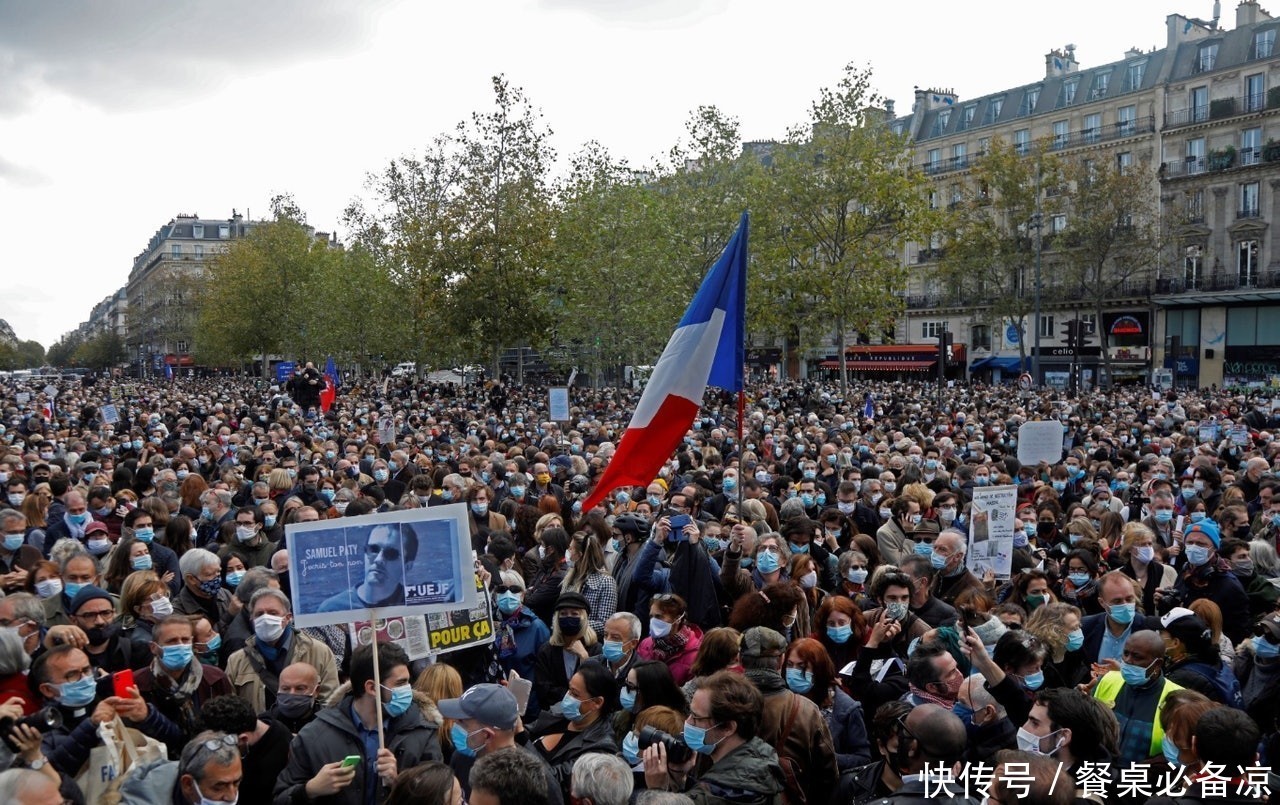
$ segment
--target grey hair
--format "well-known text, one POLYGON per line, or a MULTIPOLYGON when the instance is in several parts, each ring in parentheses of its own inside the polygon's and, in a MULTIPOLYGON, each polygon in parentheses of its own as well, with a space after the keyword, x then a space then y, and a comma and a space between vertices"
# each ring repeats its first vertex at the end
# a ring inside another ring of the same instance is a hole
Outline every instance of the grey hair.
POLYGON ((17 520, 21 520, 25 527, 26 517, 21 512, 11 508, 0 509, 0 527, 5 527, 10 522, 17 520))
POLYGON ((678 792, 658 790, 646 790, 639 792, 637 796, 636 805, 694 805, 693 801, 688 795, 678 792))
POLYGON ((95 574, 100 574, 101 566, 97 560, 89 554, 82 544, 76 539, 65 537, 56 542, 50 552, 50 559, 59 565, 60 573, 65 571, 67 565, 72 559, 82 556, 89 558, 93 562, 95 569, 95 574))
POLYGON ((254 567, 247 570, 236 589, 235 594, 242 604, 249 603, 252 598, 258 591, 267 587, 272 580, 278 580, 278 575, 273 571, 264 567, 254 567))
POLYGON ((15 768, 0 772, 0 801, 7 802, 18 802, 27 801, 22 795, 37 790, 42 783, 47 786, 53 786, 56 792, 56 786, 52 780, 40 772, 22 768, 15 768))
POLYGON ((873 490, 872 485, 878 485, 881 483, 880 478, 877 477, 873 478, 864 478, 861 483, 860 488, 860 494, 865 496, 871 494, 873 490))
POLYGON ((778 513, 780 519, 785 520, 805 515, 805 508, 803 502, 798 498, 789 498, 781 504, 778 513))
POLYGON ((1274 547, 1269 543, 1263 540, 1254 539, 1248 543, 1250 556, 1254 562, 1257 573, 1268 578, 1273 578, 1280 574, 1280 560, 1274 547))
POLYGON ((606 626, 609 621, 620 620, 627 623, 630 639, 635 640, 640 640, 642 629, 641 621, 634 613, 627 611, 619 611, 609 616, 605 622, 606 626))
POLYGON ((207 500, 209 496, 216 498, 223 508, 231 508, 233 501, 233 496, 229 491, 216 489, 207 489, 202 496, 202 500, 207 500))
POLYGON ((249 602, 249 609, 251 613, 256 606, 257 602, 265 598, 273 598, 281 602, 285 608, 286 613, 292 613, 290 602, 289 598, 281 591, 273 588, 263 588, 254 593, 249 602))
POLYGON ((12 604, 14 620, 29 620, 36 623, 42 627, 46 625, 47 614, 41 599, 31 593, 17 592, 4 597, 12 604))
POLYGON ((634 785, 633 775, 630 767, 621 759, 614 755, 592 752, 580 756, 573 765, 571 788, 572 796, 578 799, 589 799, 596 805, 628 805, 634 785))
POLYGON ((203 780, 206 767, 211 761, 221 766, 228 766, 240 758, 238 743, 227 744, 221 743, 227 734, 222 732, 207 730, 198 734, 186 744, 181 754, 179 769, 179 775, 191 775, 198 784, 203 780), (205 743, 211 740, 220 742, 218 748, 214 750, 206 749, 205 743))
POLYGON ((18 635, 16 629, 0 629, 0 675, 8 676, 26 671, 30 667, 31 658, 25 651, 22 638, 18 635))
POLYGON ((526 589, 526 583, 523 577, 514 570, 504 570, 499 573, 501 584, 509 586, 519 586, 522 590, 526 589))
POLYGON ((188 575, 199 576, 200 571, 209 566, 216 566, 221 570, 221 562, 217 555, 207 550, 199 548, 192 548, 183 553, 179 561, 180 572, 184 577, 188 575))

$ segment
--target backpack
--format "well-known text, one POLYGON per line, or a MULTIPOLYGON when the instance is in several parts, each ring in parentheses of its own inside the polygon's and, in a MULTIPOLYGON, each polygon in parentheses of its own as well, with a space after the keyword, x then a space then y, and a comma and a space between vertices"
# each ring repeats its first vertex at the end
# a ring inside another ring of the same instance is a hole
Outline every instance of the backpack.
POLYGON ((1241 687, 1231 667, 1222 662, 1217 669, 1205 663, 1199 662, 1191 662, 1181 667, 1195 672, 1206 679, 1214 685, 1222 702, 1230 707, 1243 710, 1244 705, 1241 687))

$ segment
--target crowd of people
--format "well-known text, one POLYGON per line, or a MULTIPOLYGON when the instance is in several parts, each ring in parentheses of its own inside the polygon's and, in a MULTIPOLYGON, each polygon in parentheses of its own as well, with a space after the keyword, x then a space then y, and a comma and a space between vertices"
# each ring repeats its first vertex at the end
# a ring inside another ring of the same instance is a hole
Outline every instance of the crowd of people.
POLYGON ((639 393, 574 388, 570 422, 549 422, 545 389, 494 383, 459 388, 396 379, 346 387, 321 411, 303 372, 285 390, 257 380, 102 381, 61 387, 50 412, 40 389, 12 382, 0 388, 0 487, 0 800, 27 805, 92 801, 139 803, 546 805, 855 805, 868 802, 1267 802, 1280 783, 1269 771, 1280 754, 1280 423, 1268 396, 1126 388, 1074 396, 977 385, 944 389, 888 382, 858 385, 847 395, 815 381, 753 386, 740 423, 736 398, 711 392, 680 446, 647 486, 612 490, 598 507, 582 506, 618 445, 639 393), (295 627, 288 559, 290 524, 463 503, 493 624, 493 641, 413 661, 396 642, 354 647, 349 626, 295 627), (968 560, 974 489, 1016 487, 1011 571, 1005 578, 968 560), (1017 458, 1020 425, 1049 419, 1063 424, 1061 460, 1022 465, 1017 458), (112 780, 93 780, 93 759, 115 732, 155 750, 112 780))

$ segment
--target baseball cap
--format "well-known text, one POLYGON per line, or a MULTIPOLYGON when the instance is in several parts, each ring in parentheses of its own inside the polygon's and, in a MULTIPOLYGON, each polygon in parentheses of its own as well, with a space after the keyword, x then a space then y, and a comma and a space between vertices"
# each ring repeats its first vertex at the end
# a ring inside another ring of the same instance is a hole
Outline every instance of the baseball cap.
POLYGON ((505 730, 514 729, 518 715, 518 703, 513 693, 505 686, 489 683, 481 683, 469 688, 460 698, 437 701, 437 707, 443 717, 455 719, 468 719, 477 721, 485 725, 505 730))

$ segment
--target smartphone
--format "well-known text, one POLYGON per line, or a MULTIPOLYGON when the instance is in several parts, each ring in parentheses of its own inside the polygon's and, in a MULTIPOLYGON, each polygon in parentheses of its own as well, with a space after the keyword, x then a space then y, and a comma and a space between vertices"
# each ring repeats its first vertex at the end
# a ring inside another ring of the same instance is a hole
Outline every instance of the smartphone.
POLYGON ((684 528, 692 523, 692 519, 690 515, 686 514, 676 514, 669 517, 669 523, 671 529, 670 538, 676 541, 687 541, 687 537, 682 533, 684 528))
POLYGON ((136 686, 133 671, 128 669, 122 671, 116 672, 112 675, 113 681, 114 696, 122 698, 131 698, 133 694, 129 691, 136 686))
POLYGON ((513 670, 509 672, 507 685, 509 689, 515 697, 517 702, 518 708, 517 712, 522 714, 526 711, 532 687, 531 681, 522 678, 513 670))
POLYGON ((359 755, 347 755, 342 761, 342 768, 350 768, 358 765, 362 761, 362 757, 359 755))

